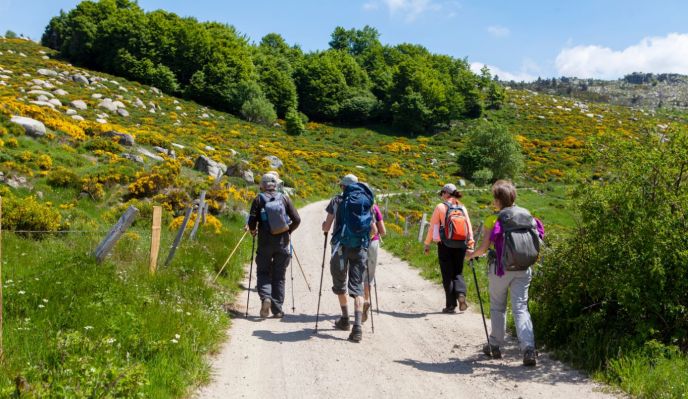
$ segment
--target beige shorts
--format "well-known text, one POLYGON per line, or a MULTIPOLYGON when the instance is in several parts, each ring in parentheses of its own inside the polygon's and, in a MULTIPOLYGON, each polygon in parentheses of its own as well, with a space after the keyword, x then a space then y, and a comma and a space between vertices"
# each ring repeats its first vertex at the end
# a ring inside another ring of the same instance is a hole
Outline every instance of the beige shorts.
POLYGON ((373 286, 375 285, 375 274, 377 263, 379 246, 380 240, 374 240, 370 242, 368 250, 367 269, 363 276, 363 280, 364 284, 368 284, 368 272, 370 275, 370 285, 373 286))

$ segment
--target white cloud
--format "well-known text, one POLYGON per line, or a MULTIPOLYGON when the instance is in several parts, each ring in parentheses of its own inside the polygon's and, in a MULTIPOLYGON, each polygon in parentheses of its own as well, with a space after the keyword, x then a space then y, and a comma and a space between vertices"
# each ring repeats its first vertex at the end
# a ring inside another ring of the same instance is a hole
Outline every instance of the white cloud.
MULTIPOLYGON (((377 10, 382 7, 388 10, 389 14, 393 17, 401 17, 408 22, 414 22, 420 15, 430 12, 438 12, 446 9, 455 4, 455 2, 439 2, 432 0, 373 0, 363 4, 364 11, 372 11, 377 10)), ((448 10, 447 12, 450 17, 456 15, 454 11, 448 10)))
POLYGON ((470 65, 471 70, 475 73, 480 74, 480 71, 486 64, 489 69, 493 78, 496 74, 501 81, 514 81, 518 82, 525 81, 533 81, 538 78, 532 74, 532 71, 538 67, 529 60, 526 60, 521 68, 520 72, 509 72, 495 66, 473 61, 470 65))
POLYGON ((664 37, 645 37, 639 43, 618 51, 598 45, 577 46, 561 50, 555 61, 557 72, 562 76, 574 76, 582 78, 592 78, 615 79, 632 72, 673 73, 688 74, 688 34, 671 33, 664 37))
POLYGON ((490 26, 487 28, 487 32, 491 35, 498 38, 507 37, 510 35, 510 30, 506 27, 500 26, 494 25, 496 26, 490 26))

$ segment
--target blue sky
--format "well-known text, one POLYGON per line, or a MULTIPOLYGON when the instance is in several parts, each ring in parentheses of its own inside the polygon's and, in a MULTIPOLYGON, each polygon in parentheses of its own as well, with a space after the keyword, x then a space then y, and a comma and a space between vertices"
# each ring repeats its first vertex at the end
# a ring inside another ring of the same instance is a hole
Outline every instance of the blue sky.
MULTIPOLYGON (((383 43, 394 44, 405 42, 420 44, 435 52, 466 59, 477 68, 485 63, 503 79, 531 80, 538 77, 567 76, 606 78, 613 79, 634 71, 688 73, 688 26, 685 22, 688 9, 688 1, 586 0, 560 2, 554 1, 406 0, 294 0, 214 1, 208 0, 139 0, 139 5, 148 11, 160 8, 182 15, 232 24, 256 42, 268 32, 281 33, 290 44, 298 44, 305 50, 326 49, 331 31, 337 26, 360 28, 367 24, 378 28, 383 43)), ((62 9, 68 10, 78 4, 78 0, 0 0, 0 34, 9 29, 38 40, 47 22, 62 9)))

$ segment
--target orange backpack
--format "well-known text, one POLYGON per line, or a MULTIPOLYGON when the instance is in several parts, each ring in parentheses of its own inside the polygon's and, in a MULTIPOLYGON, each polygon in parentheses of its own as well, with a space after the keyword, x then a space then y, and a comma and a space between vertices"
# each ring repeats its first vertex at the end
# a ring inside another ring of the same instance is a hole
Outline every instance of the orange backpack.
POLYGON ((443 226, 440 226, 440 236, 443 244, 448 247, 453 248, 468 248, 469 231, 468 220, 463 205, 445 202, 447 209, 443 226))

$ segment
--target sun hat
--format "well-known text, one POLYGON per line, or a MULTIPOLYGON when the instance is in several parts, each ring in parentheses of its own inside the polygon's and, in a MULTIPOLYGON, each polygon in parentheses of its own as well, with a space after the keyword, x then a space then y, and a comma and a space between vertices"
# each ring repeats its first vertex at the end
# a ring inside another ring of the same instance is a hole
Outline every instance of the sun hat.
POLYGON ((444 192, 451 194, 455 192, 457 189, 457 188, 454 184, 450 183, 448 183, 443 186, 443 187, 438 193, 438 195, 440 195, 444 192))
POLYGON ((348 186, 355 183, 358 183, 358 179, 355 175, 351 174, 347 174, 340 180, 339 184, 343 186, 348 186))
POLYGON ((266 173, 261 177, 260 186, 262 189, 267 190, 273 190, 276 188, 278 179, 276 177, 273 173, 266 173))

